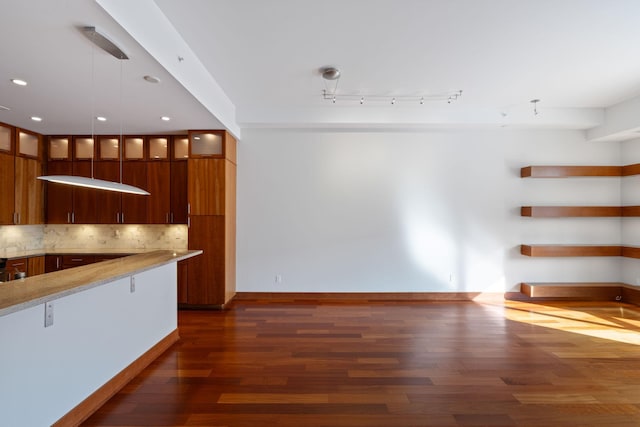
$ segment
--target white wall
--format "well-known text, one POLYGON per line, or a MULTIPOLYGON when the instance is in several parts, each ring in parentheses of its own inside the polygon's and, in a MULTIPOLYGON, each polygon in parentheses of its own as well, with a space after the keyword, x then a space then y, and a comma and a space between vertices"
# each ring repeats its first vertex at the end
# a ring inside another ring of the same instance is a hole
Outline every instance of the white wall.
MULTIPOLYGON (((622 179, 622 205, 627 206, 635 206, 640 205, 640 176, 630 176, 622 179)), ((631 246, 640 246, 640 218, 629 217, 622 219, 621 228, 623 244, 631 246)), ((640 287, 640 260, 632 259, 624 259, 622 262, 622 279, 625 283, 640 287)), ((640 163, 640 138, 633 140, 622 142, 622 148, 623 164, 627 165, 630 164, 640 163)))
POLYGON ((238 190, 238 291, 325 292, 416 292, 499 291, 511 289, 522 281, 620 280, 621 262, 619 258, 561 259, 533 259, 519 255, 519 243, 618 243, 621 237, 619 219, 536 219, 519 217, 519 205, 620 204, 620 178, 520 179, 519 168, 533 164, 622 164, 619 143, 587 143, 580 131, 452 130, 421 132, 353 132, 269 130, 246 129, 239 147, 238 190), (274 279, 281 274, 281 283, 274 279))

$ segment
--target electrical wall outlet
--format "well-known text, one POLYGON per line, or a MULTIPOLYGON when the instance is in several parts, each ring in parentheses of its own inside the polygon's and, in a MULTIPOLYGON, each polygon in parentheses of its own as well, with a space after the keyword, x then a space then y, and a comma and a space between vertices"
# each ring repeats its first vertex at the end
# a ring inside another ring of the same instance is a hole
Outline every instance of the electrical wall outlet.
POLYGON ((275 283, 281 283, 282 281, 282 276, 281 274, 277 274, 275 277, 275 283))
POLYGON ((45 319, 44 326, 45 328, 53 325, 53 303, 54 302, 50 301, 44 304, 45 310, 45 319))

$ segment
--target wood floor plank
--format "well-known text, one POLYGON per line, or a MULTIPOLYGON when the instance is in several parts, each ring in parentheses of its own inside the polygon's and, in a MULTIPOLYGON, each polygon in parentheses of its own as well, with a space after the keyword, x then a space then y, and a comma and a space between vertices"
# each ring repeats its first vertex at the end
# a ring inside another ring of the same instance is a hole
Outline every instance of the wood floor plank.
POLYGON ((512 301, 453 302, 395 301, 260 300, 240 299, 223 311, 179 311, 180 340, 86 421, 85 426, 272 426, 276 427, 537 426, 640 426, 640 307, 610 302, 533 303, 512 301))

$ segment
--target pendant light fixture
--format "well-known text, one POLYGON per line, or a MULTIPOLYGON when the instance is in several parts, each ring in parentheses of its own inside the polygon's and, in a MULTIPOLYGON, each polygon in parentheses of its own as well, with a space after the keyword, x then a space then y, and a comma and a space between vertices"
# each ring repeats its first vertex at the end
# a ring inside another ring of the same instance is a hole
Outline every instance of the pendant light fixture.
MULTIPOLYGON (((122 151, 123 142, 122 127, 123 120, 122 107, 122 62, 120 65, 120 108, 121 114, 119 147, 120 167, 120 182, 109 181, 94 178, 93 167, 93 155, 91 158, 91 178, 87 177, 68 175, 49 175, 36 177, 38 179, 49 182, 116 192, 140 195, 151 195, 148 191, 122 182, 122 164, 123 160, 122 151)), ((105 36, 97 31, 95 27, 83 27, 81 30, 93 44, 101 48, 116 58, 121 61, 129 59, 127 55, 116 45, 105 36)), ((91 139, 95 145, 94 124, 94 102, 92 102, 92 115, 91 120, 92 126, 92 132, 91 139)), ((92 87, 94 79, 94 66, 93 47, 92 50, 92 87)))

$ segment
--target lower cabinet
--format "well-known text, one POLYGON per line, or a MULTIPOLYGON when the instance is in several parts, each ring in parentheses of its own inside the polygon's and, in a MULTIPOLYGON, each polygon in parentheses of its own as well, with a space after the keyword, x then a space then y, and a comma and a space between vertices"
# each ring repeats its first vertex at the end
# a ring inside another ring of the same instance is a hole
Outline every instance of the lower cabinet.
POLYGON ((20 272, 26 274, 28 270, 28 258, 18 258, 14 259, 8 259, 5 268, 7 275, 7 280, 13 280, 16 278, 16 274, 20 272))
POLYGON ((27 263, 27 276, 29 277, 45 273, 45 256, 37 256, 28 258, 27 263))
POLYGON ((187 263, 186 283, 185 290, 179 293, 183 299, 182 306, 221 308, 235 296, 235 263, 235 250, 229 252, 228 247, 229 241, 235 241, 235 234, 231 233, 223 215, 194 215, 189 218, 189 232, 188 241, 189 249, 198 249, 204 252, 200 255, 189 259, 187 263))

